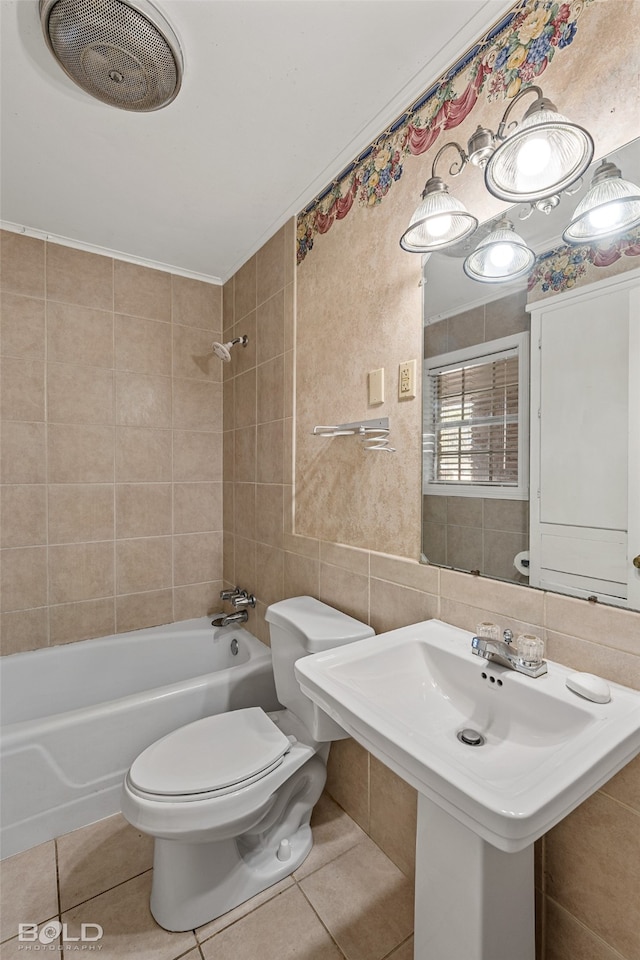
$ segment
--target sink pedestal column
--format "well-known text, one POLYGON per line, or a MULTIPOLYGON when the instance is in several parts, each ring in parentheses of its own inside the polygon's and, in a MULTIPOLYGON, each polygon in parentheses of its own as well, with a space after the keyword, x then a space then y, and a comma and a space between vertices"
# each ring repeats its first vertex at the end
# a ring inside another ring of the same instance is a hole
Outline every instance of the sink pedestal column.
POLYGON ((534 880, 533 844, 518 853, 506 853, 491 845, 423 795, 418 794, 414 960, 535 960, 534 880))

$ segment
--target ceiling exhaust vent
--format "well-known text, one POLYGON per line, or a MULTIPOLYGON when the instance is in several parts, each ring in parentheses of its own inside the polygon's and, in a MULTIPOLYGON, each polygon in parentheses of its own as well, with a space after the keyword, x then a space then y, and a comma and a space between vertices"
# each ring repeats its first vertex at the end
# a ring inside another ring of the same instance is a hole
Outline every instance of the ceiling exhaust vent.
POLYGON ((86 92, 105 103, 127 110, 144 112, 157 110, 171 102, 179 91, 183 73, 183 61, 179 41, 165 19, 148 0, 40 0, 40 17, 46 42, 67 75, 86 92))

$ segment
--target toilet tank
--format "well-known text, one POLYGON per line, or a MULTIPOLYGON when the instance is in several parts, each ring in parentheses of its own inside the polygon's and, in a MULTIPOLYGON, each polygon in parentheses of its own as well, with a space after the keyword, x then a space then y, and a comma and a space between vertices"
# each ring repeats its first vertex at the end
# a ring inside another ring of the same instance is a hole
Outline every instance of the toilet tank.
POLYGON ((303 694, 295 677, 294 664, 300 657, 323 651, 375 635, 374 630, 365 624, 311 597, 303 596, 280 601, 268 607, 264 617, 269 624, 273 667, 276 690, 280 703, 294 713, 305 725, 316 741, 327 741, 344 738, 346 734, 333 720, 303 694))

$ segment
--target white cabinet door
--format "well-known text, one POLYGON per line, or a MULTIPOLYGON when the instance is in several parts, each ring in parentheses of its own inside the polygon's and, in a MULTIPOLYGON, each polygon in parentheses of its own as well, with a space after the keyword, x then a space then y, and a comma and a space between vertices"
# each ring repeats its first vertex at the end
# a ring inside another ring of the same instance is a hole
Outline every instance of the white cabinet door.
POLYGON ((640 571, 633 567, 632 558, 640 552, 640 458, 638 384, 640 374, 639 339, 640 271, 635 271, 532 305, 531 446, 530 585, 581 596, 596 596, 603 601, 640 607, 640 571))

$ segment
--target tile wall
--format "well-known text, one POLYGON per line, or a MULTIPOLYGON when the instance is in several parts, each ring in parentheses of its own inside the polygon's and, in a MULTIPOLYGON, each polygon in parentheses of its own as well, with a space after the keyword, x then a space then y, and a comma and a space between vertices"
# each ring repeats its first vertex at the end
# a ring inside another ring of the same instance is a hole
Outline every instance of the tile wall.
POLYGON ((222 335, 221 287, 9 232, 2 232, 1 262, 2 462, 2 650, 5 654, 202 615, 216 608, 222 577, 222 374, 220 362, 211 355, 211 342, 222 335))

